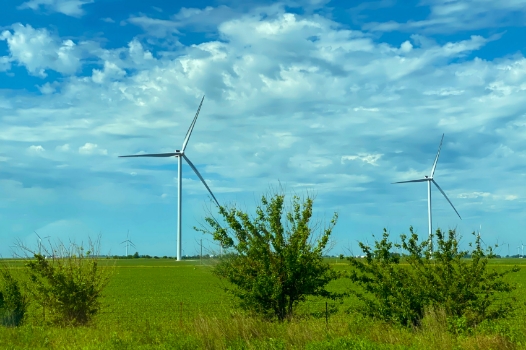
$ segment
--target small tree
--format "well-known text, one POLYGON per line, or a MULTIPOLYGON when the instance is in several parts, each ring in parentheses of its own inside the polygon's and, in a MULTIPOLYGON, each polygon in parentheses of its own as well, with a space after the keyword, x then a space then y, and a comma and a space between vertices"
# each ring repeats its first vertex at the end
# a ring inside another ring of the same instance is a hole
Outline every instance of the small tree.
POLYGON ((220 242, 223 248, 232 248, 232 254, 225 254, 214 270, 215 274, 234 285, 226 290, 238 298, 242 307, 269 317, 276 317, 281 321, 292 316, 296 305, 305 300, 307 296, 318 296, 336 298, 341 295, 328 292, 325 288, 328 283, 340 276, 323 260, 323 254, 334 226, 337 220, 336 212, 328 227, 324 229, 319 237, 313 237, 313 228, 309 225, 312 214, 313 198, 307 197, 302 203, 298 196, 293 197, 290 209, 285 215, 284 194, 277 194, 270 198, 263 196, 256 210, 256 216, 252 218, 246 213, 234 207, 228 208, 220 207, 219 211, 227 226, 222 226, 212 217, 205 218, 209 228, 195 230, 214 235, 214 239, 220 242))
POLYGON ((410 237, 401 234, 401 244, 394 244, 389 241, 389 235, 385 229, 381 240, 375 242, 374 248, 362 243, 360 247, 365 254, 365 259, 348 258, 354 268, 350 275, 350 279, 362 287, 363 292, 354 292, 364 303, 362 311, 369 316, 406 325, 419 325, 427 308, 442 308, 450 320, 462 318, 467 327, 472 327, 485 320, 505 317, 512 308, 513 299, 509 294, 517 287, 503 279, 509 273, 518 271, 517 267, 500 272, 488 269, 487 265, 490 259, 495 257, 492 248, 482 249, 480 237, 476 237, 475 242, 469 244, 471 250, 463 251, 459 249, 457 236, 454 229, 445 234, 439 228, 436 232, 437 243, 435 252, 430 250, 430 240, 419 241, 411 226, 410 237), (402 257, 392 252, 393 247, 401 248, 407 252, 402 257))
POLYGON ((26 313, 28 304, 27 299, 21 291, 19 283, 12 275, 7 266, 3 265, 0 268, 0 324, 7 326, 18 326, 22 324, 26 313))
POLYGON ((53 323, 64 325, 86 325, 100 309, 100 300, 103 290, 109 282, 112 266, 105 263, 99 264, 98 254, 93 253, 98 252, 99 242, 94 242, 90 240, 87 252, 82 246, 71 244, 67 248, 62 242, 55 246, 43 247, 44 254, 40 254, 20 244, 21 248, 33 255, 33 259, 27 261, 25 265, 28 276, 28 291, 33 298, 42 308, 44 312, 44 317, 48 316, 53 323))

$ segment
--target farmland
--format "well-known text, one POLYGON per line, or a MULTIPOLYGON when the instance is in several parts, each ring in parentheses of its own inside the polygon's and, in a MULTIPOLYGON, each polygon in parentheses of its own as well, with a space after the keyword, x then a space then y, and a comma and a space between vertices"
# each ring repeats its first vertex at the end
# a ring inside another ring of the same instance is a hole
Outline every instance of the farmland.
MULTIPOLYGON (((522 267, 519 273, 509 275, 511 279, 519 284, 518 294, 522 303, 517 306, 517 313, 509 319, 483 325, 473 334, 452 335, 447 332, 440 320, 440 315, 431 315, 421 330, 408 330, 365 319, 355 313, 349 314, 345 311, 357 301, 349 297, 341 304, 328 304, 339 308, 325 317, 325 300, 311 300, 301 307, 297 319, 282 324, 269 322, 250 317, 237 310, 234 303, 223 290, 222 282, 211 273, 213 260, 178 262, 172 259, 131 259, 127 260, 101 260, 105 263, 115 264, 112 279, 105 292, 102 310, 91 326, 75 328, 60 328, 42 324, 42 310, 32 308, 27 324, 19 328, 0 328, 0 347, 8 349, 28 348, 133 349, 149 348, 184 349, 270 348, 281 349, 325 349, 342 348, 371 349, 471 348, 488 349, 522 348, 526 346, 526 322, 523 311, 526 300, 526 262, 522 259, 496 259, 491 262, 492 267, 500 270, 515 265, 522 267)), ((328 287, 335 291, 342 291, 352 286, 349 280, 337 280, 328 287)), ((349 269, 349 265, 344 261, 330 259, 331 266, 339 270, 349 269)), ((21 261, 10 261, 8 265, 17 271, 21 261)))

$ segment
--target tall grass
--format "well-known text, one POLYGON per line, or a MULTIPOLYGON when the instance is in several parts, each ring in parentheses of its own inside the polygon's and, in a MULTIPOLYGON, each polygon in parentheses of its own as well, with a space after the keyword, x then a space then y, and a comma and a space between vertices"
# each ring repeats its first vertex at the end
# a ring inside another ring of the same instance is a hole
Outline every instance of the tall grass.
POLYGON ((448 331, 448 327, 444 312, 439 310, 426 313, 421 327, 417 329, 403 328, 355 315, 332 317, 326 325, 325 319, 313 318, 299 318, 283 323, 267 321, 241 313, 233 312, 221 317, 198 314, 192 319, 182 322, 176 319, 169 321, 158 322, 154 320, 123 320, 111 323, 100 323, 89 327, 63 328, 30 324, 17 328, 0 328, 0 348, 5 349, 205 349, 215 350, 232 349, 481 349, 520 349, 526 342, 526 328, 524 323, 501 322, 492 329, 482 328, 470 334, 454 334, 448 331))

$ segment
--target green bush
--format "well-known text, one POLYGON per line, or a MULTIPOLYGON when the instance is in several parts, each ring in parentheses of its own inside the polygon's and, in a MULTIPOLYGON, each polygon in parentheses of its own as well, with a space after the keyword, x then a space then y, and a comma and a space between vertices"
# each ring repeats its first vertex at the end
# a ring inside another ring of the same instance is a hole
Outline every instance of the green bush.
POLYGON ((385 228, 381 241, 375 241, 374 248, 360 242, 360 246, 365 255, 365 259, 352 257, 347 259, 354 268, 350 274, 350 279, 362 287, 362 291, 353 291, 363 303, 362 312, 372 317, 405 325, 418 326, 428 309, 444 309, 451 329, 462 328, 467 329, 488 320, 506 317, 513 307, 514 300, 510 294, 517 286, 505 281, 504 275, 520 270, 516 267, 501 272, 488 268, 488 261, 495 257, 492 248, 482 249, 480 237, 476 237, 474 243, 469 244, 470 250, 464 251, 459 249, 457 236, 455 230, 449 230, 448 235, 438 229, 436 233, 437 242, 435 251, 431 251, 428 238, 420 243, 411 226, 410 237, 401 234, 401 244, 394 244, 389 241, 389 236, 385 228), (401 256, 393 252, 394 246, 407 252, 401 256))
POLYGON ((235 287, 226 289, 237 297, 242 307, 268 317, 275 317, 280 321, 292 316, 295 307, 309 296, 318 296, 335 298, 340 295, 328 292, 325 288, 328 283, 340 276, 323 260, 323 254, 337 219, 336 213, 329 226, 322 231, 319 237, 314 236, 315 231, 310 224, 312 213, 313 199, 309 196, 302 202, 298 196, 293 197, 290 210, 286 211, 283 194, 275 194, 272 198, 262 197, 261 205, 257 207, 255 217, 251 218, 248 214, 234 207, 227 209, 220 206, 219 211, 226 224, 222 226, 212 216, 205 219, 211 229, 197 229, 210 234, 226 248, 231 248, 232 253, 225 253, 214 271, 216 275, 230 282, 235 287))
POLYGON ((18 281, 14 279, 7 266, 1 266, 0 271, 0 324, 6 326, 18 326, 22 324, 26 313, 28 304, 27 299, 21 291, 20 286, 18 281))
POLYGON ((98 247, 90 243, 90 250, 84 251, 83 247, 72 244, 68 249, 62 243, 47 250, 44 255, 34 252, 34 258, 26 262, 28 278, 28 290, 33 299, 43 308, 44 316, 54 323, 61 325, 86 325, 100 309, 100 300, 103 290, 109 281, 112 267, 105 262, 103 266, 99 262, 97 256, 90 253, 98 247), (46 259, 46 255, 51 257, 46 259))

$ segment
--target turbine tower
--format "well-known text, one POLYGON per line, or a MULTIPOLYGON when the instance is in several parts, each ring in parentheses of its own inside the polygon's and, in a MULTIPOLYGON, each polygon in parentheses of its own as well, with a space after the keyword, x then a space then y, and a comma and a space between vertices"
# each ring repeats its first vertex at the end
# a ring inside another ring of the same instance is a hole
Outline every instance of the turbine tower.
POLYGON ((414 180, 402 181, 391 183, 394 184, 416 182, 427 182, 428 192, 428 231, 431 251, 433 251, 432 234, 432 212, 431 207, 432 209, 431 194, 431 183, 433 183, 443 195, 452 207, 457 214, 460 219, 461 218, 458 212, 449 199, 445 193, 433 178, 440 152, 444 136, 443 133, 441 140, 435 160, 432 167, 431 172, 429 176, 424 176, 424 178, 414 180))
POLYGON ((181 229, 182 219, 181 215, 182 211, 182 161, 183 157, 185 160, 202 182, 218 206, 220 206, 219 203, 201 175, 194 165, 185 154, 185 150, 199 114, 204 99, 204 95, 203 97, 194 118, 187 132, 183 143, 181 149, 171 153, 145 154, 121 156, 118 157, 174 157, 178 158, 178 210, 177 217, 178 221, 177 226, 177 260, 181 261, 181 229))

